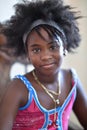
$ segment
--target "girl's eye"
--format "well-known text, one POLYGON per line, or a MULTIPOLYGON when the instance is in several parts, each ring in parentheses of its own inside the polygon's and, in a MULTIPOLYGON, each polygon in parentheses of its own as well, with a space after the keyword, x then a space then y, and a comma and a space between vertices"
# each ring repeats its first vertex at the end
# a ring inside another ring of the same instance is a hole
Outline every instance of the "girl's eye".
POLYGON ((32 50, 34 53, 39 53, 41 51, 40 48, 36 48, 32 50))
POLYGON ((50 50, 59 50, 60 46, 59 46, 56 44, 52 45, 51 44, 50 50))
POLYGON ((59 50, 60 46, 58 42, 59 41, 53 41, 51 47, 50 45, 50 50, 59 50))
POLYGON ((57 48, 57 46, 53 45, 50 47, 50 50, 56 50, 57 48))

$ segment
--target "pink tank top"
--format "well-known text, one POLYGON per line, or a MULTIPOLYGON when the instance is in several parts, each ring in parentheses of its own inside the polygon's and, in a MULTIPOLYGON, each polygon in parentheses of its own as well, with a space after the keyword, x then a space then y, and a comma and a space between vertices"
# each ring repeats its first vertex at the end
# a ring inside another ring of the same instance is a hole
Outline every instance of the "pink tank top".
POLYGON ((29 91, 29 99, 27 103, 24 107, 20 108, 16 117, 16 119, 14 123, 13 128, 12 130, 68 130, 68 123, 71 111, 72 111, 73 104, 75 100, 76 94, 76 86, 77 82, 76 78, 77 79, 75 74, 73 74, 73 78, 72 79, 73 83, 72 87, 73 86, 71 91, 70 92, 68 96, 64 102, 62 106, 56 108, 56 113, 57 117, 54 124, 53 120, 54 122, 54 117, 55 109, 49 110, 46 109, 42 107, 39 101, 35 90, 32 86, 30 82, 29 82, 27 78, 21 75, 17 75, 16 78, 20 79, 26 86, 29 91))

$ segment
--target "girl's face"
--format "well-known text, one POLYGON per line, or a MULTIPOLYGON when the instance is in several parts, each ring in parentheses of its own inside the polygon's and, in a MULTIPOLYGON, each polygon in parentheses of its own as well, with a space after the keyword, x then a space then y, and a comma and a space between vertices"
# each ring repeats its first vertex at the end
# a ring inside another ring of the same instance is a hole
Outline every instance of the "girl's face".
POLYGON ((45 30, 41 28, 40 33, 41 31, 42 36, 47 40, 42 39, 37 33, 36 31, 32 31, 28 38, 27 44, 28 48, 28 57, 31 63, 35 68, 38 72, 45 74, 53 74, 58 71, 58 70, 60 67, 62 62, 63 52, 63 46, 60 42, 59 44, 58 38, 57 40, 56 37, 50 38, 48 34, 45 30))

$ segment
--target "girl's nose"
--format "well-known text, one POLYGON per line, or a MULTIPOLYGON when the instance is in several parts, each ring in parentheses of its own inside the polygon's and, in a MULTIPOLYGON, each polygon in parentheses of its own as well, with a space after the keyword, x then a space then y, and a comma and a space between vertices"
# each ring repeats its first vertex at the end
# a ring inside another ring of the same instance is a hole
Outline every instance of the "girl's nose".
POLYGON ((52 59, 52 53, 51 55, 50 51, 44 51, 44 53, 42 53, 41 58, 41 60, 47 60, 52 59))

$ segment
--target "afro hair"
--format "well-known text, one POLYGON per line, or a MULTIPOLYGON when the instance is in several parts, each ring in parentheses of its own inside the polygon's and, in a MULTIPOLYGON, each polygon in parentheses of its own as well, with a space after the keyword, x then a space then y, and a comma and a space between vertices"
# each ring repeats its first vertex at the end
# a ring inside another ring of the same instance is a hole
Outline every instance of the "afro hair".
POLYGON ((7 42, 6 47, 12 49, 10 54, 13 56, 22 56, 26 55, 26 52, 25 47, 23 42, 23 38, 24 34, 28 31, 28 29, 35 20, 42 19, 47 20, 51 20, 55 22, 61 27, 65 34, 67 42, 67 48, 68 52, 73 52, 74 49, 78 47, 81 39, 80 37, 78 24, 77 19, 81 18, 77 11, 73 11, 74 9, 69 5, 65 5, 62 0, 43 0, 45 1, 40 0, 34 1, 36 2, 30 1, 25 0, 20 3, 15 4, 14 6, 15 10, 15 14, 11 16, 12 17, 3 24, 5 24, 5 28, 3 31, 7 38, 7 42))

